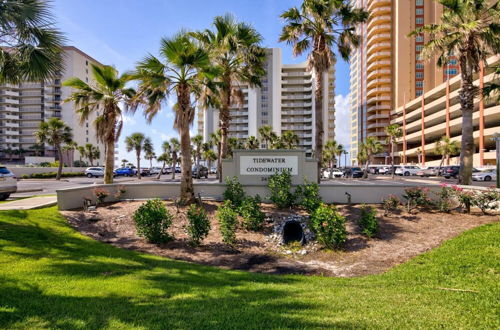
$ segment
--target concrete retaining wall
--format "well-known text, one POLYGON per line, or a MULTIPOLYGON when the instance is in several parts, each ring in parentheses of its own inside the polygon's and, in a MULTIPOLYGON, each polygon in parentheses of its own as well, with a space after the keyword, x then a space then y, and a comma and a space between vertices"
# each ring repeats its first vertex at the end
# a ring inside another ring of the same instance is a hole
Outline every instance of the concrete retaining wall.
MULTIPOLYGON (((58 204, 60 210, 79 208, 83 206, 84 197, 95 201, 95 197, 92 190, 98 187, 102 187, 109 191, 110 195, 105 201, 118 201, 114 196, 119 186, 125 187, 126 191, 121 197, 121 199, 134 200, 148 199, 152 198, 171 199, 178 198, 180 187, 178 183, 132 183, 128 184, 92 185, 81 187, 57 190, 58 204)), ((425 186, 432 190, 438 190, 440 186, 432 185, 413 185, 409 184, 408 186, 385 184, 381 184, 375 185, 362 185, 358 184, 354 185, 324 184, 320 184, 320 194, 323 200, 328 203, 348 203, 348 193, 351 197, 351 203, 359 204, 364 203, 379 203, 389 195, 393 194, 401 198, 405 188, 419 186, 425 186)), ((222 196, 225 189, 225 184, 221 183, 198 183, 194 185, 195 193, 200 194, 202 198, 218 200, 222 200, 222 196)), ((244 185, 244 192, 249 195, 254 195, 259 194, 265 201, 269 193, 267 186, 258 185, 244 185)))
MULTIPOLYGON (((28 175, 35 173, 44 173, 57 172, 58 168, 56 167, 16 167, 8 166, 8 169, 13 172, 16 176, 20 177, 25 174, 28 175)), ((63 167, 63 173, 72 172, 84 172, 87 167, 63 167)))

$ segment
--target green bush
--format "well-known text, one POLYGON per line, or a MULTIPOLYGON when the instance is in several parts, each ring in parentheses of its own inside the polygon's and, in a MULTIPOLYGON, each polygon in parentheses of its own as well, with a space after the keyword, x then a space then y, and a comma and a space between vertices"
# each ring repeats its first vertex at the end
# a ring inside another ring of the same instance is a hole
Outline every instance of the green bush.
POLYGON ((298 186, 295 192, 296 199, 299 200, 298 205, 302 206, 310 215, 320 206, 322 202, 321 198, 319 194, 319 184, 305 180, 303 184, 298 186))
POLYGON ((385 198, 382 202, 384 211, 384 216, 386 216, 392 211, 394 211, 398 209, 401 203, 397 196, 390 194, 386 200, 385 198))
POLYGON ((405 194, 403 194, 403 196, 406 200, 406 204, 407 212, 410 212, 418 207, 424 206, 429 204, 429 199, 427 195, 429 189, 427 188, 416 187, 414 188, 409 188, 405 189, 405 194))
POLYGON ((208 234, 211 228, 210 222, 206 213, 204 209, 197 205, 193 204, 188 208, 187 217, 189 223, 187 227, 187 232, 191 239, 191 245, 198 246, 201 242, 208 234))
POLYGON ((341 246, 347 239, 347 234, 345 222, 345 218, 338 213, 335 208, 322 203, 312 214, 310 220, 311 229, 315 234, 318 242, 328 248, 336 248, 341 246))
POLYGON ((456 193, 455 189, 445 184, 442 184, 440 190, 434 194, 438 197, 437 198, 436 205, 440 212, 444 212, 449 213, 451 210, 454 200, 456 193))
POLYGON ((251 197, 249 196, 244 199, 240 208, 239 212, 243 219, 243 225, 246 229, 250 230, 257 231, 261 229, 265 218, 265 216, 260 207, 261 199, 259 195, 254 196, 256 197, 251 197))
POLYGON ((163 202, 159 199, 151 199, 141 205, 134 213, 133 217, 138 234, 153 243, 158 243, 165 242, 171 239, 170 235, 166 232, 171 225, 173 217, 166 208, 163 202))
MULTIPOLYGON (((33 178, 39 179, 54 178, 57 176, 57 172, 48 172, 44 173, 33 173, 29 175, 25 174, 21 176, 22 179, 26 179, 33 178)), ((84 176, 84 172, 63 172, 62 174, 61 172, 61 177, 73 177, 84 176)))
POLYGON ((358 223, 362 233, 366 236, 370 238, 374 236, 378 233, 379 227, 378 221, 376 217, 376 211, 373 207, 369 206, 363 205, 361 209, 361 216, 358 223))
POLYGON ((216 214, 216 218, 218 219, 220 226, 220 230, 223 240, 223 242, 231 246, 235 244, 236 240, 236 230, 238 222, 237 216, 238 216, 232 205, 231 201, 227 200, 218 208, 216 214))
POLYGON ((27 174, 23 174, 22 176, 21 174, 21 179, 27 179, 31 177, 27 174))
POLYGON ((289 208, 293 206, 295 199, 295 195, 291 191, 291 174, 287 171, 282 171, 270 176, 268 183, 268 187, 271 194, 270 199, 279 209, 289 208))
POLYGON ((242 202, 245 197, 245 193, 244 193, 242 185, 238 181, 237 177, 232 177, 234 178, 227 177, 226 180, 226 189, 223 194, 224 200, 230 200, 234 207, 240 207, 242 202))

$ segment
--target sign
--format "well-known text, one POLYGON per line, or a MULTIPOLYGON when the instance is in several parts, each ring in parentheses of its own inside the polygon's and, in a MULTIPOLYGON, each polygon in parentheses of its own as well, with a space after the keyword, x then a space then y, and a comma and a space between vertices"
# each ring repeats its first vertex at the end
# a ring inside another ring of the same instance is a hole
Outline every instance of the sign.
POLYGON ((240 175, 270 176, 278 172, 289 171, 291 175, 298 175, 298 156, 282 156, 278 154, 276 155, 268 155, 240 156, 240 175))

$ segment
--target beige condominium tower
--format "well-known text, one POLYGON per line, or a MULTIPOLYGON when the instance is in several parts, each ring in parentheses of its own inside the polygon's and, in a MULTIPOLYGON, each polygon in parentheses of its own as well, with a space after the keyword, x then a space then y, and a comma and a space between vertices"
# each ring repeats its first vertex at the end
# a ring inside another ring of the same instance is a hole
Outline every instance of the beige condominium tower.
MULTIPOLYGON (((274 132, 280 135, 285 131, 290 130, 297 134, 299 138, 299 147, 305 149, 308 155, 312 155, 315 147, 315 92, 314 73, 307 69, 307 63, 293 64, 282 64, 282 56, 280 48, 267 49, 266 74, 262 79, 262 88, 250 88, 246 85, 241 85, 244 96, 244 102, 240 105, 233 105, 230 109, 231 119, 229 129, 229 137, 245 139, 251 136, 258 137, 258 128, 264 125, 271 125, 274 132)), ((324 94, 323 104, 324 140, 334 139, 335 122, 334 83, 334 69, 333 64, 330 71, 324 74, 324 94)), ((209 108, 198 112, 198 133, 202 135, 205 141, 209 139, 210 135, 218 129, 218 110, 209 108)))
MULTIPOLYGON (((32 146, 37 142, 34 135, 41 122, 51 118, 59 118, 72 128, 74 141, 79 145, 90 143, 100 148, 100 158, 95 160, 94 164, 103 164, 104 154, 104 146, 97 142, 94 128, 92 124, 96 114, 92 114, 88 121, 81 123, 76 113, 72 102, 68 103, 62 103, 71 93, 71 88, 62 86, 62 82, 71 77, 77 77, 87 82, 92 79, 90 64, 102 65, 99 62, 77 48, 67 45, 64 49, 64 68, 59 77, 41 82, 34 82, 24 81, 19 84, 10 84, 0 85, 0 161, 7 162, 22 162, 26 156, 39 156, 56 157, 56 152, 52 146, 46 145, 43 151, 34 150, 32 146)), ((79 159, 80 155, 76 151, 72 153, 65 153, 62 158, 68 165, 72 165, 73 161, 79 159)))

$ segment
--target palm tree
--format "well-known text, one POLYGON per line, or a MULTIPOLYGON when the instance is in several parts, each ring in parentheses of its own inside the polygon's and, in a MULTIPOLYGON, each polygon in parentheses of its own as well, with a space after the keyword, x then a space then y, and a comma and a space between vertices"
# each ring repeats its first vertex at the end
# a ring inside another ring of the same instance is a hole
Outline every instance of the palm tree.
POLYGON ((73 166, 73 156, 74 150, 78 148, 78 144, 74 141, 71 141, 71 142, 67 144, 63 147, 63 151, 65 151, 69 164, 66 165, 70 166, 73 166))
POLYGON ((459 184, 470 185, 473 166, 474 143, 473 134, 474 127, 473 123, 474 99, 479 89, 473 85, 474 74, 478 72, 481 61, 485 61, 488 56, 500 53, 500 35, 499 31, 500 11, 500 2, 485 0, 438 0, 443 7, 443 13, 439 24, 431 24, 415 29, 410 35, 416 36, 426 34, 430 35, 429 41, 425 44, 421 54, 422 58, 429 58, 438 55, 437 65, 442 66, 448 64, 450 53, 458 59, 461 77, 461 89, 459 93, 462 117, 462 134, 460 160, 459 184))
POLYGON ((368 176, 368 172, 369 166, 372 161, 373 156, 383 151, 384 148, 381 142, 374 137, 367 137, 364 143, 363 144, 363 151, 366 155, 365 154, 366 160, 365 169, 364 173, 363 178, 367 178, 368 176))
POLYGON ((250 136, 246 139, 245 144, 245 148, 250 150, 254 150, 259 148, 259 143, 258 139, 254 136, 250 136))
POLYGON ((38 130, 34 134, 37 139, 39 143, 46 143, 52 146, 57 150, 59 162, 58 171, 56 176, 56 180, 60 180, 63 166, 62 159, 62 145, 72 142, 72 135, 71 128, 68 126, 61 120, 57 118, 51 118, 47 121, 41 122, 38 130))
POLYGON ((194 193, 191 164, 190 135, 190 127, 194 121, 195 113, 195 106, 205 88, 211 85, 210 79, 214 74, 207 51, 186 33, 182 32, 171 38, 162 38, 160 49, 161 59, 150 54, 138 63, 134 77, 139 80, 139 88, 133 111, 140 105, 144 107, 144 114, 149 122, 159 113, 162 103, 175 94, 176 103, 174 107, 175 115, 174 128, 178 130, 180 135, 182 175, 180 189, 180 201, 184 203, 190 203, 194 201, 194 193))
POLYGON ((217 156, 213 150, 211 149, 207 150, 203 153, 204 160, 205 159, 207 162, 207 166, 210 170, 213 161, 217 160, 217 156))
POLYGON ((399 138, 401 138, 403 134, 402 130, 398 124, 391 124, 385 128, 385 131, 388 136, 387 138, 387 142, 390 143, 391 147, 391 169, 392 177, 394 180, 395 174, 395 168, 394 159, 395 147, 397 146, 397 142, 399 138))
MULTIPOLYGON (((230 117, 229 107, 235 103, 242 103, 243 95, 239 84, 247 84, 252 87, 261 85, 261 77, 265 75, 264 67, 266 56, 265 49, 261 47, 262 37, 251 25, 241 22, 237 22, 231 14, 215 17, 213 23, 214 30, 207 29, 201 32, 191 34, 196 38, 201 41, 205 48, 209 50, 210 60, 218 68, 217 81, 217 92, 212 96, 216 99, 215 104, 219 105, 219 122, 221 133, 221 150, 220 159, 225 159, 228 152, 228 132, 230 117)), ((221 162, 218 162, 218 171, 222 173, 221 162)))
POLYGON ((233 150, 239 149, 243 149, 244 147, 244 142, 241 140, 235 137, 230 137, 228 140, 228 151, 227 156, 231 158, 233 157, 233 150))
POLYGON ((422 150, 419 146, 416 150, 417 157, 419 165, 420 164, 422 164, 422 150))
POLYGON ((180 141, 176 138, 171 138, 170 141, 170 148, 172 156, 171 155, 172 163, 172 180, 175 180, 176 168, 179 159, 178 154, 181 149, 180 141))
POLYGON ((196 165, 199 166, 202 154, 203 136, 202 136, 198 134, 191 139, 194 146, 194 153, 196 160, 196 165))
POLYGON ((269 125, 264 125, 260 127, 259 127, 258 131, 260 138, 261 141, 265 144, 267 149, 269 149, 271 145, 272 142, 276 140, 277 136, 273 131, 271 126, 269 125))
POLYGON ((35 156, 40 156, 44 153, 43 152, 45 149, 44 145, 40 143, 35 143, 28 148, 31 150, 32 150, 35 156))
POLYGON ((122 159, 121 162, 121 167, 125 167, 126 165, 129 161, 126 159, 122 159))
POLYGON ((77 146, 76 150, 78 151, 79 155, 79 166, 81 167, 83 163, 82 160, 82 158, 87 158, 85 148, 84 146, 77 146))
POLYGON ((144 135, 144 134, 136 132, 127 137, 126 137, 125 141, 126 147, 127 152, 132 152, 130 151, 134 150, 136 154, 137 167, 137 171, 138 179, 141 179, 141 169, 140 165, 141 153, 144 147, 144 144, 146 139, 144 135))
POLYGON ((357 25, 366 21, 369 14, 361 8, 353 8, 349 1, 329 0, 303 0, 300 9, 294 6, 280 15, 286 22, 278 41, 293 45, 293 55, 299 56, 308 51, 308 65, 310 69, 314 69, 316 85, 315 92, 315 154, 318 161, 318 183, 320 179, 320 173, 323 148, 324 131, 323 126, 323 80, 326 73, 335 61, 335 55, 332 49, 335 45, 344 61, 349 59, 351 50, 359 45, 360 37, 354 33, 357 25))
POLYGON ((216 146, 217 152, 217 167, 216 176, 220 183, 221 181, 222 183, 222 176, 220 170, 219 172, 219 168, 221 168, 221 134, 222 134, 220 129, 219 129, 215 132, 210 134, 210 143, 215 146, 216 146))
POLYGON ((0 1, 0 83, 17 83, 22 80, 41 81, 58 76, 63 68, 62 46, 66 40, 63 34, 56 29, 49 2, 40 0, 26 0, 22 1, 10 0, 0 1))
POLYGON ((365 144, 364 142, 361 142, 358 147, 357 157, 356 155, 356 157, 359 165, 367 163, 368 157, 365 144))
POLYGON ((94 160, 99 158, 100 156, 100 151, 97 147, 90 143, 86 143, 84 147, 85 151, 85 153, 84 153, 86 157, 89 161, 90 162, 90 166, 94 166, 93 164, 94 160))
POLYGON ((145 156, 143 157, 147 160, 149 160, 150 164, 150 168, 152 168, 152 160, 156 158, 156 155, 154 151, 154 147, 152 142, 150 138, 146 138, 144 141, 143 147, 145 156))
POLYGON ((282 133, 281 139, 283 143, 284 147, 284 149, 294 149, 298 145, 300 141, 298 135, 292 131, 291 130, 287 130, 282 133))
POLYGON ((161 175, 162 175, 164 170, 166 166, 166 164, 170 163, 172 160, 170 153, 165 152, 158 156, 157 159, 160 162, 162 162, 162 166, 161 170, 158 174, 157 179, 160 179, 161 175))
POLYGON ((344 152, 345 150, 343 145, 338 143, 334 151, 337 159, 336 160, 337 167, 340 167, 340 164, 341 156, 344 152))
POLYGON ((460 146, 458 142, 456 141, 452 141, 449 137, 445 136, 443 136, 440 140, 436 142, 435 147, 435 154, 440 155, 441 155, 441 159, 438 171, 438 176, 441 172, 441 170, 444 160, 450 156, 452 156, 459 153, 460 151, 460 146))
POLYGON ((323 152, 323 158, 322 156, 323 161, 327 164, 330 169, 330 172, 329 177, 331 180, 333 173, 333 165, 336 159, 338 143, 334 140, 328 140, 325 144, 323 152))
POLYGON ((135 92, 132 88, 125 88, 125 84, 131 79, 129 74, 125 74, 118 76, 117 70, 110 66, 97 66, 91 63, 91 71, 95 82, 91 85, 75 77, 64 82, 63 85, 76 89, 65 102, 73 101, 82 123, 89 119, 92 112, 97 114, 94 121, 97 139, 101 142, 105 144, 105 168, 104 183, 108 184, 113 183, 113 176, 115 153, 115 144, 119 138, 123 124, 122 111, 119 106, 120 102, 128 103, 135 92))

